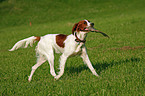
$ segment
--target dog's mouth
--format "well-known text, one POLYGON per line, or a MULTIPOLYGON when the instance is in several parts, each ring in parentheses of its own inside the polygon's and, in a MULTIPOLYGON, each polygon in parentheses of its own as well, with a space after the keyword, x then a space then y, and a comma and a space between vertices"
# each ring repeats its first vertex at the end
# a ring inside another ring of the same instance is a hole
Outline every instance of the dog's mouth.
POLYGON ((96 33, 100 33, 104 36, 109 38, 109 36, 103 32, 100 31, 95 29, 94 27, 87 27, 89 28, 85 28, 85 31, 95 32, 96 33))

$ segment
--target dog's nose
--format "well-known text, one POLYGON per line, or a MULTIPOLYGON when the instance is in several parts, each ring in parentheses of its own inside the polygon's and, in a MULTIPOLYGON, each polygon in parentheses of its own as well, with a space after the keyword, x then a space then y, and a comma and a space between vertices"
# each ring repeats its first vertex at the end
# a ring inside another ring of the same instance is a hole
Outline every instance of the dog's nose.
POLYGON ((94 26, 94 23, 91 23, 91 26, 94 26))

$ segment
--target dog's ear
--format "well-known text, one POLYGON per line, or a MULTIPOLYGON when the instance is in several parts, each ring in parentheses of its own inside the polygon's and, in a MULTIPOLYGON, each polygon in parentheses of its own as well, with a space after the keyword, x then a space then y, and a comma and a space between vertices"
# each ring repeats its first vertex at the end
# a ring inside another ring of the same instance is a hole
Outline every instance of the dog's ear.
POLYGON ((74 31, 76 31, 78 24, 79 23, 75 23, 75 24, 72 29, 72 33, 74 36, 74 31))
POLYGON ((81 23, 79 23, 77 29, 75 30, 80 31, 85 30, 86 25, 81 23))

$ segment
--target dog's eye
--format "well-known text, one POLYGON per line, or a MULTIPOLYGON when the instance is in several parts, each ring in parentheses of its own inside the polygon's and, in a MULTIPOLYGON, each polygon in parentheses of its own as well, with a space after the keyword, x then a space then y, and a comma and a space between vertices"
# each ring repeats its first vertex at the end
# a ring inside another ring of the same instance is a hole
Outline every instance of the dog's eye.
POLYGON ((87 24, 85 21, 84 24, 87 24))

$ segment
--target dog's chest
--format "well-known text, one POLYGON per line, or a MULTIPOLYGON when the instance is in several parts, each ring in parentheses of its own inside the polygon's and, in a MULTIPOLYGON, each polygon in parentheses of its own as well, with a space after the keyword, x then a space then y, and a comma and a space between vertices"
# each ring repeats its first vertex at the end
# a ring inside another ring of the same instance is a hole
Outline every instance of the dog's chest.
POLYGON ((74 52, 70 55, 72 56, 81 55, 82 53, 82 48, 84 47, 84 43, 80 43, 76 48, 76 50, 74 50, 74 52))
POLYGON ((73 52, 70 56, 77 56, 82 54, 82 50, 81 50, 77 52, 73 52))

